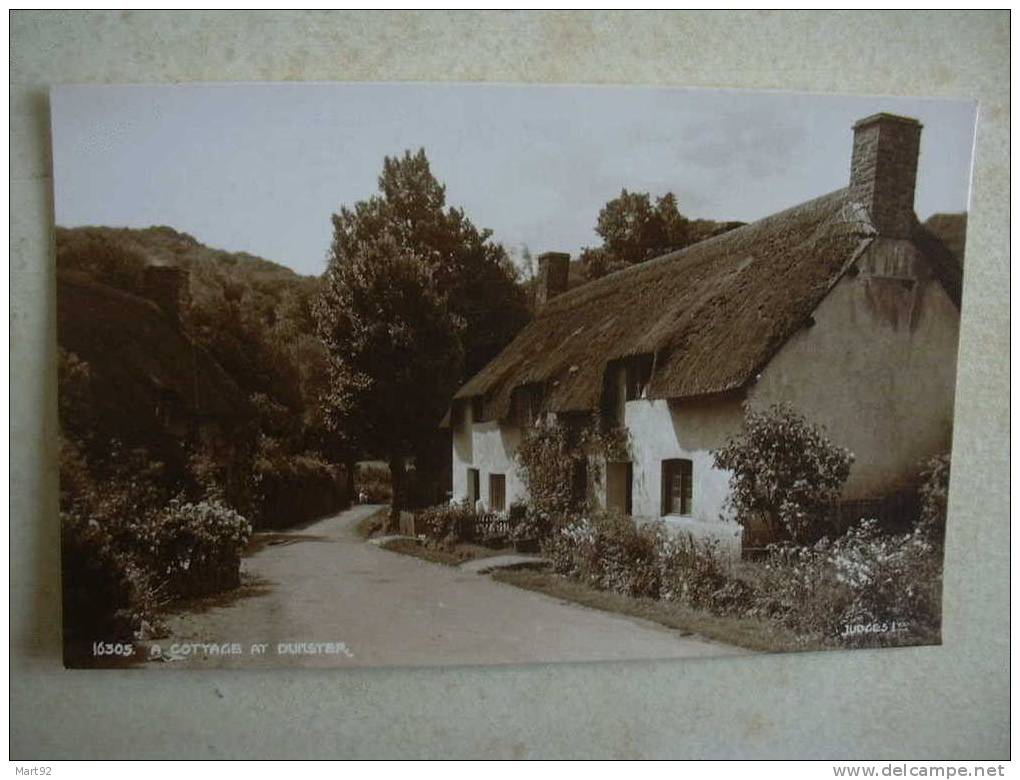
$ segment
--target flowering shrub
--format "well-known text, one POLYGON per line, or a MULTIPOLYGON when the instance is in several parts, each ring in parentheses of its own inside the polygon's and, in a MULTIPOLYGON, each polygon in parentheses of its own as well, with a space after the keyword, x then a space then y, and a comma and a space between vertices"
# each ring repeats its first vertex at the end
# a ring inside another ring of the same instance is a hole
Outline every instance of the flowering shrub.
POLYGON ((536 541, 546 538, 552 531, 552 522, 549 515, 535 510, 525 503, 515 502, 510 505, 508 516, 510 541, 536 541))
POLYGON ((638 526, 629 518, 613 515, 602 515, 594 519, 580 518, 555 531, 542 547, 556 572, 575 578, 599 588, 634 596, 658 597, 660 588, 659 549, 663 530, 656 524, 638 526))
POLYGON ((64 629, 68 636, 86 643, 101 639, 126 638, 155 624, 156 594, 148 573, 130 556, 117 549, 110 533, 96 520, 75 512, 61 512, 62 580, 64 604, 64 629))
POLYGON ((145 526, 140 541, 145 556, 156 576, 167 583, 172 593, 179 596, 200 595, 238 586, 239 582, 241 552, 251 537, 252 527, 243 516, 216 500, 187 503, 174 499, 145 526))
POLYGON ((853 461, 852 453, 830 442, 822 429, 810 424, 787 405, 777 405, 761 413, 746 409, 743 433, 713 454, 715 467, 731 471, 729 505, 734 511, 736 520, 752 535, 765 535, 767 542, 792 541, 802 544, 812 542, 826 532, 825 522, 839 497, 853 461))
POLYGON ((876 521, 866 520, 835 541, 824 539, 811 546, 773 545, 766 564, 754 564, 759 574, 753 582, 737 576, 713 542, 670 533, 660 524, 636 525, 627 517, 602 516, 575 520, 555 530, 542 547, 555 572, 601 589, 639 597, 658 598, 723 615, 741 615, 770 618, 785 624, 806 640, 849 642, 875 641, 875 630, 901 641, 904 635, 930 637, 938 633, 940 617, 941 548, 929 540, 922 529, 898 536, 883 535, 876 521))
POLYGON ((730 576, 726 563, 718 549, 718 543, 711 540, 698 540, 689 534, 677 535, 665 533, 661 535, 658 551, 662 598, 681 603, 694 608, 707 609, 720 613, 739 612, 748 608, 754 599, 751 587, 742 581, 730 576))
POLYGON ((446 505, 433 506, 420 511, 416 517, 416 528, 430 540, 437 542, 449 541, 453 542, 465 540, 469 532, 470 527, 474 524, 476 517, 473 507, 467 502, 453 502, 446 505))
POLYGON ((932 542, 920 526, 906 535, 882 535, 877 521, 865 520, 834 541, 823 539, 811 547, 776 547, 766 567, 766 575, 759 589, 757 608, 760 613, 777 618, 800 633, 830 639, 852 634, 855 627, 881 625, 897 627, 917 635, 937 633, 940 621, 942 552, 940 547, 932 542))

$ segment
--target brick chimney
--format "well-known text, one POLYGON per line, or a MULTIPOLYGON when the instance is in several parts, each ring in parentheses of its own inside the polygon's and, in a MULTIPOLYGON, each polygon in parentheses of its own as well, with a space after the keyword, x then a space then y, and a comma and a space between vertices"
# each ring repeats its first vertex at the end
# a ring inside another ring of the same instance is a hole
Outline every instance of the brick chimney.
POLYGON ((188 270, 173 266, 147 266, 144 271, 144 289, 146 297, 155 302, 169 319, 176 325, 180 325, 182 320, 182 309, 188 305, 190 299, 189 280, 188 270))
POLYGON ((913 208, 920 139, 922 125, 914 119, 883 113, 879 113, 860 120, 853 126, 854 138, 851 164, 850 187, 851 197, 865 206, 879 235, 890 238, 908 238, 916 219, 913 208))
POLYGON ((536 306, 540 307, 567 290, 568 283, 570 254, 555 252, 546 252, 538 256, 538 284, 536 294, 536 306))

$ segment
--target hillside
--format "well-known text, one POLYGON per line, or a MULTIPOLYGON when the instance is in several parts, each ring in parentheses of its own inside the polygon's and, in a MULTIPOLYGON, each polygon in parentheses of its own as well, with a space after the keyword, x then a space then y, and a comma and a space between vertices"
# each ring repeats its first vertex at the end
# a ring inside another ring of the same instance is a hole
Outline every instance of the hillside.
POLYGON ((143 297, 147 295, 144 278, 146 266, 175 266, 187 272, 187 300, 181 315, 190 335, 213 356, 248 396, 259 392, 300 415, 314 415, 314 401, 325 378, 325 356, 315 338, 311 304, 320 284, 317 278, 300 276, 282 265, 245 253, 231 253, 205 246, 191 236, 166 227, 139 229, 87 227, 57 230, 57 268, 62 271, 75 271, 83 278, 143 297))
MULTIPOLYGON (((295 494, 319 495, 314 512, 328 511, 335 496, 337 445, 322 419, 317 400, 327 381, 326 353, 315 335, 312 305, 320 282, 261 258, 209 248, 188 235, 163 226, 140 230, 98 227, 56 230, 58 281, 58 338, 61 362, 60 400, 62 432, 96 471, 108 459, 107 453, 123 444, 142 452, 160 472, 159 487, 165 491, 224 493, 232 505, 261 524, 303 521, 303 515, 287 519, 271 516, 295 494), (167 276, 182 289, 164 289, 167 276), (163 276, 163 289, 155 287, 155 276, 163 276), (154 268, 181 269, 155 273, 154 268)), ((295 506, 295 515, 307 513, 295 506)))
POLYGON ((941 240, 957 259, 962 267, 964 265, 965 243, 968 216, 966 212, 959 213, 938 213, 931 216, 923 224, 941 240))

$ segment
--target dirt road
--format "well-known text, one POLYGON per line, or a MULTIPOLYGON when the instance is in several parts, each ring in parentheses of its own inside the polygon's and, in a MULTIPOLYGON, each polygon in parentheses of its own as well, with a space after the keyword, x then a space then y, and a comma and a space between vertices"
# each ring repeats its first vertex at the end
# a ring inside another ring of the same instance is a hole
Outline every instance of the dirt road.
POLYGON ((169 617, 170 636, 155 643, 165 659, 150 662, 155 666, 184 667, 439 665, 642 659, 736 655, 747 651, 689 636, 646 621, 594 610, 493 581, 488 577, 382 550, 356 536, 353 526, 379 507, 359 506, 296 531, 262 537, 266 545, 243 562, 246 584, 238 593, 169 617), (264 645, 264 652, 252 651, 252 645, 264 645))

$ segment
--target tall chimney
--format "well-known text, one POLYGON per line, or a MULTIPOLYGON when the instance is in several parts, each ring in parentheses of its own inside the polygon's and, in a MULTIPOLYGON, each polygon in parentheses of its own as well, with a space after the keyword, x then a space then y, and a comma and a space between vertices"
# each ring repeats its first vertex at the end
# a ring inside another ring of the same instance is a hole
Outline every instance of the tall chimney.
POLYGON ((568 284, 570 255, 566 253, 554 252, 546 252, 538 256, 538 262, 539 270, 536 297, 536 306, 540 307, 567 290, 568 284))
POLYGON ((915 119, 883 113, 879 113, 860 120, 853 126, 854 138, 851 164, 850 191, 851 197, 865 206, 879 235, 890 238, 908 238, 915 221, 913 207, 920 140, 922 125, 915 119))

